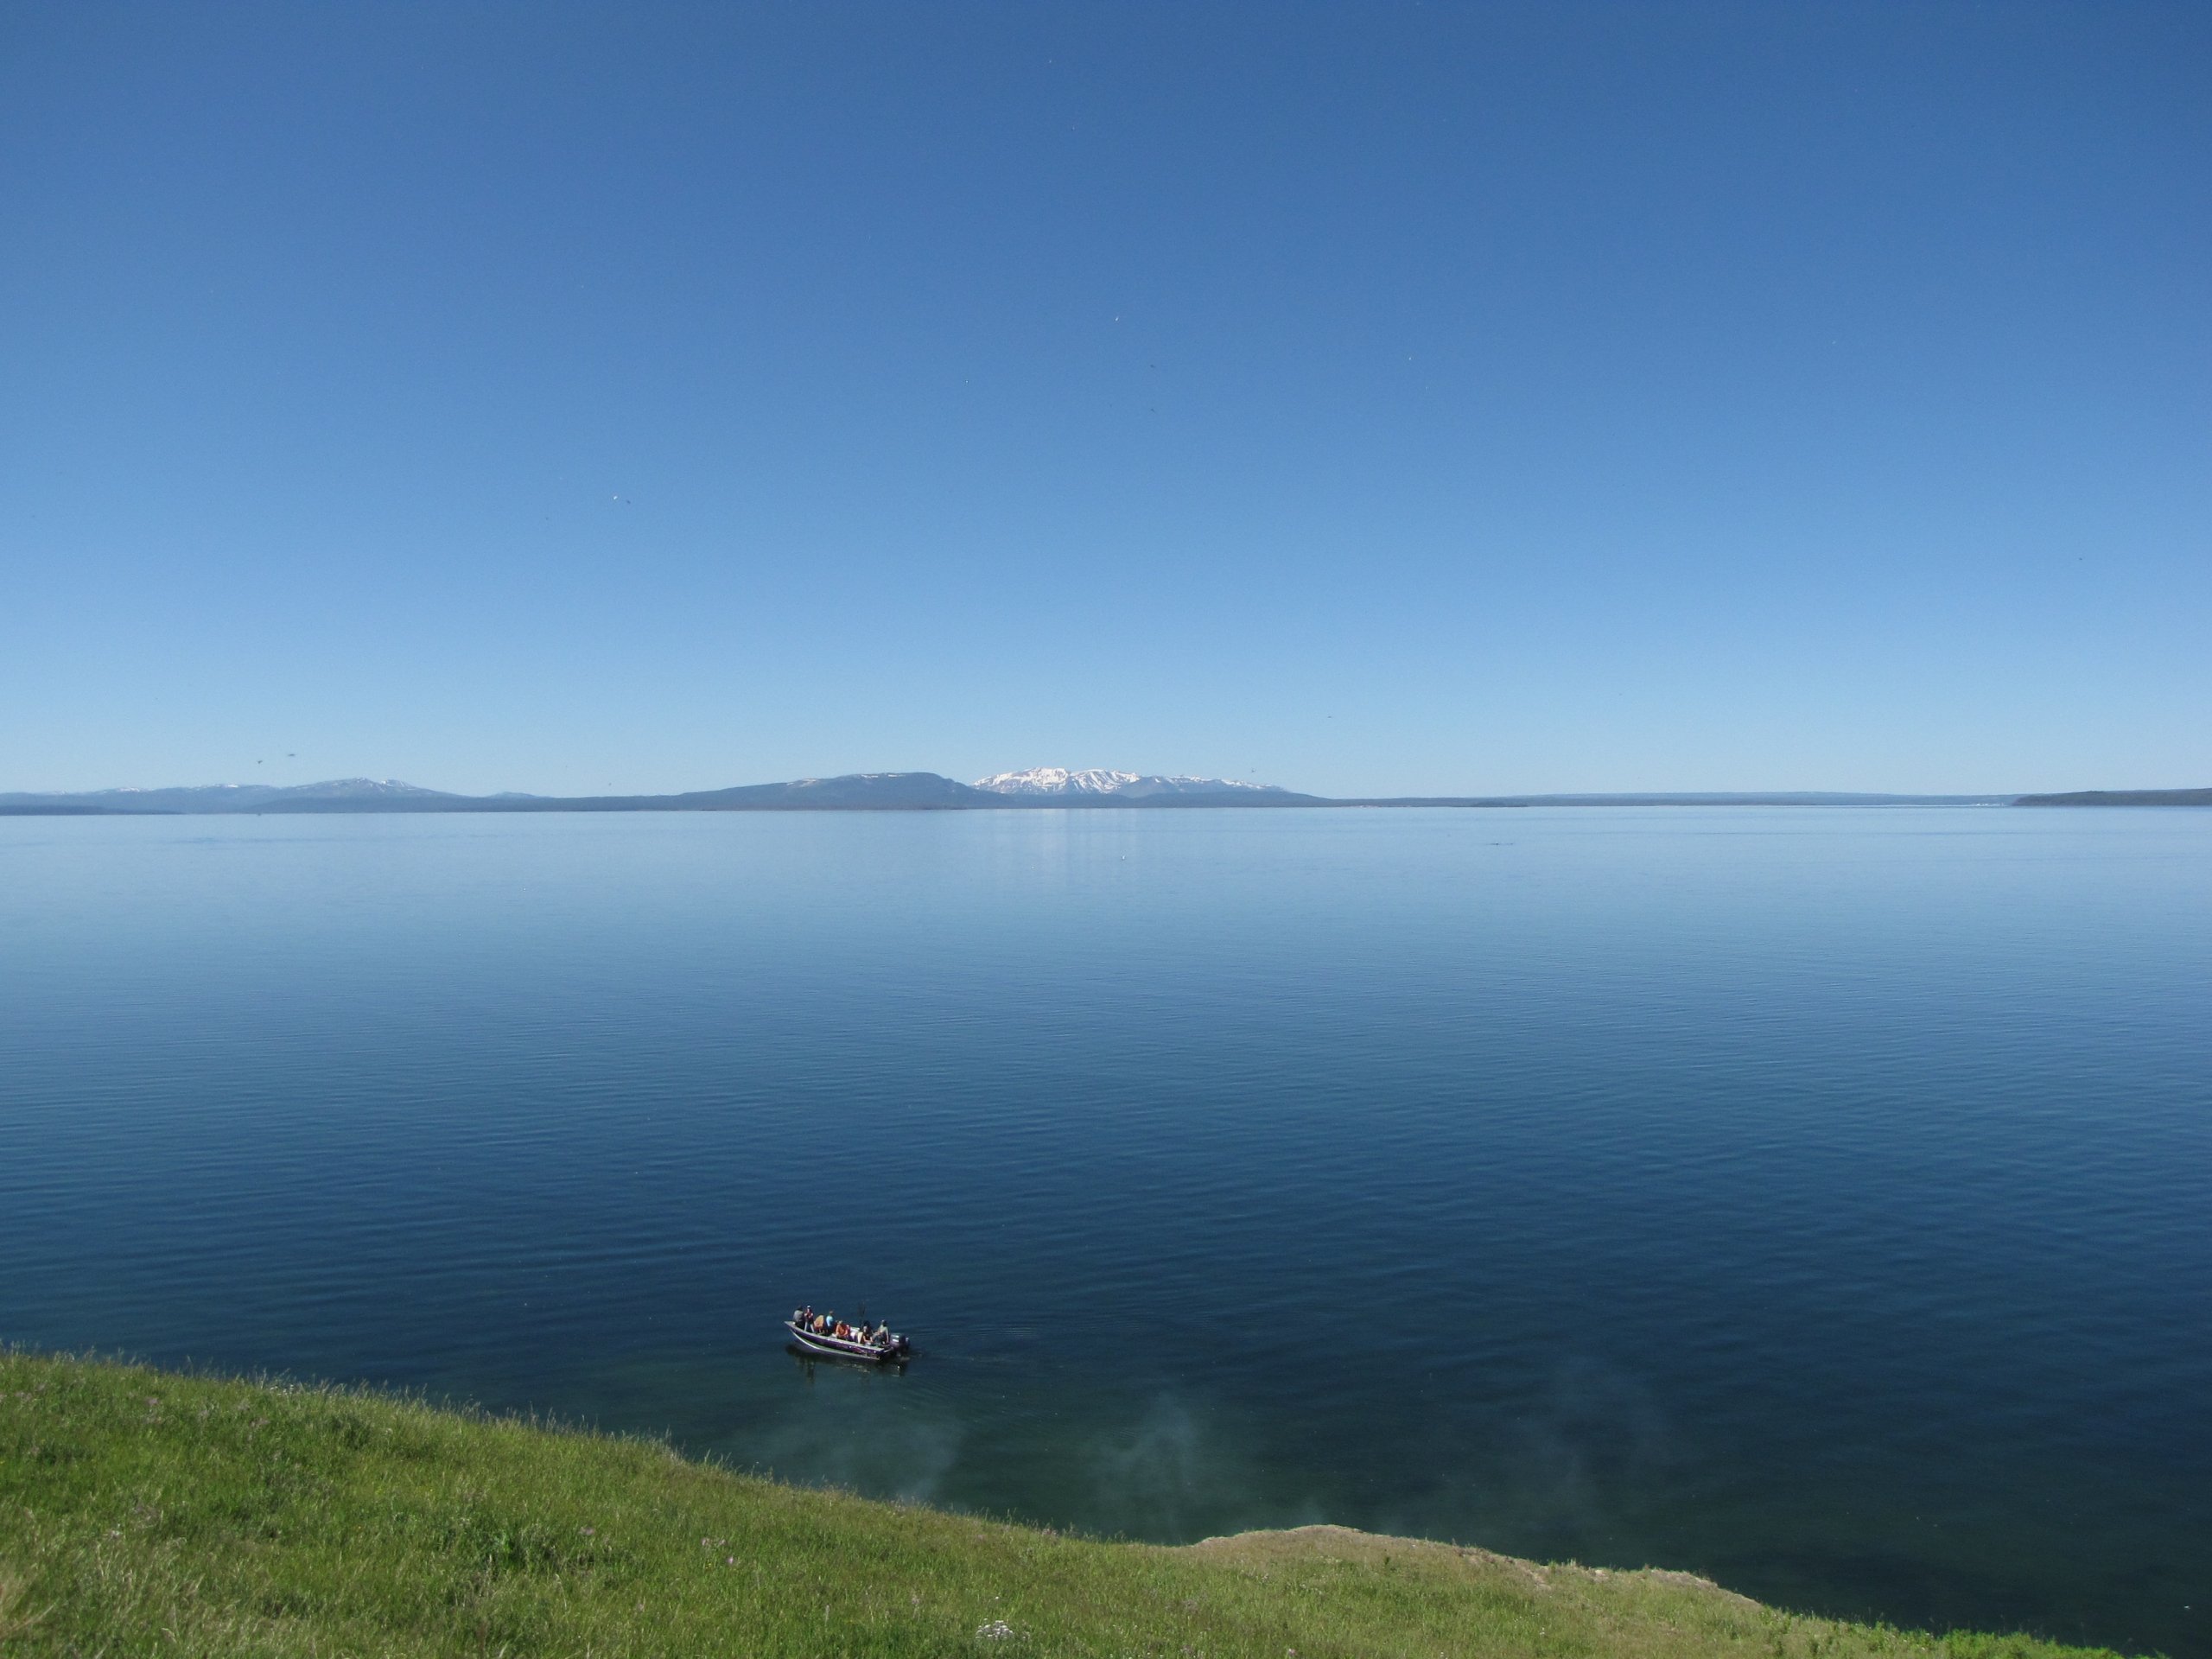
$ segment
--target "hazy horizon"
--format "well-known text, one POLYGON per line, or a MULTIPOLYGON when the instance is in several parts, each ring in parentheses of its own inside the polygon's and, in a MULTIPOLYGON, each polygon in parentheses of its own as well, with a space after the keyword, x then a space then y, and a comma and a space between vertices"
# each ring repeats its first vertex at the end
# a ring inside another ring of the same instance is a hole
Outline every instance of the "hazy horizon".
MULTIPOLYGON (((1137 776, 1257 785, 1325 799, 1517 798, 1604 798, 1619 796, 1694 796, 1777 797, 1792 795, 1831 795, 1843 797, 1922 797, 1967 800, 2070 791, 2018 789, 1982 790, 1833 790, 1817 787, 1764 788, 1760 786, 1681 789, 1537 791, 1502 788, 1433 791, 1379 790, 1346 797, 1330 796, 1274 779, 1204 779, 1195 774, 1141 773, 1127 767, 1067 770, 1116 770, 1137 776)), ((359 775, 284 782, 262 778, 219 779, 195 782, 128 783, 68 789, 27 789, 0 785, 0 799, 25 796, 79 797, 121 793, 155 793, 246 788, 296 789, 358 784, 394 786, 468 798, 496 798, 502 796, 555 799, 587 798, 550 791, 507 785, 489 789, 454 789, 415 779, 359 775)), ((735 779, 712 785, 595 792, 651 799, 708 791, 866 776, 935 776, 978 788, 991 773, 963 779, 930 767, 902 766, 861 773, 804 772, 789 779, 735 779)), ((2132 786, 2143 789, 2194 788, 2202 785, 2157 784, 2132 786)))

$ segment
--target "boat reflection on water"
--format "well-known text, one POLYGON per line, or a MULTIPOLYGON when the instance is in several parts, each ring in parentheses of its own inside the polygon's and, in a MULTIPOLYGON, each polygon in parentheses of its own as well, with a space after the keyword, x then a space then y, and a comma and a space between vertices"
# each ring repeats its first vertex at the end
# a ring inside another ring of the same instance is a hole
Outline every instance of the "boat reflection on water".
POLYGON ((811 1386, 819 1367, 826 1366, 834 1373, 860 1383, 873 1376, 905 1376, 909 1364, 905 1357, 870 1360, 839 1355, 834 1356, 801 1346, 796 1340, 785 1344, 784 1351, 805 1381, 811 1386))

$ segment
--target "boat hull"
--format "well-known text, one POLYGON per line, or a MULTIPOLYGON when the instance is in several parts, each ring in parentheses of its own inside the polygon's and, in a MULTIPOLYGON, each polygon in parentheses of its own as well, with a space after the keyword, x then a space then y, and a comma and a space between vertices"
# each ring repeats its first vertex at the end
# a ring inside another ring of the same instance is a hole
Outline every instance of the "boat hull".
POLYGON ((795 1344, 810 1354, 873 1363, 902 1361, 909 1357, 907 1346, 903 1340, 883 1349, 864 1343, 807 1331, 791 1320, 783 1322, 795 1344))

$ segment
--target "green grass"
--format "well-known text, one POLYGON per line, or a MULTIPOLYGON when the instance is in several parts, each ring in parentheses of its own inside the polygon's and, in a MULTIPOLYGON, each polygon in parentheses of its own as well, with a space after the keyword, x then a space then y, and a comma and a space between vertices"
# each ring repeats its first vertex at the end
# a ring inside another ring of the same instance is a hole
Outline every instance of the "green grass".
POLYGON ((1025 1655, 1236 1656, 1828 1656, 1936 1654, 1976 1659, 2081 1653, 2023 1638, 1916 1636, 1775 1612, 1685 1574, 1535 1566, 1475 1550, 1323 1529, 1252 1535, 1181 1548, 1103 1542, 737 1476, 643 1442, 461 1414, 361 1390, 258 1384, 0 1351, 0 1654, 296 1656, 1025 1655))

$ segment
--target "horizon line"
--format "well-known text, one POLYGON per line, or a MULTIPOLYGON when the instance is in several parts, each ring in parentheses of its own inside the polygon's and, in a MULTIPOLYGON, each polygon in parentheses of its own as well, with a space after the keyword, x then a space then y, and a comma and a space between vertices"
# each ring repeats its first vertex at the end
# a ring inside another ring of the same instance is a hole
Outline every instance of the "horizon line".
MULTIPOLYGON (((949 810, 1244 806, 1511 806, 1554 804, 2212 804, 2212 791, 2193 786, 2094 790, 1972 791, 1809 789, 1631 789, 1322 796, 1268 785, 1181 774, 1163 781, 1221 787, 1132 794, 1122 790, 996 791, 931 771, 817 774, 759 784, 658 792, 611 791, 556 795, 509 790, 475 795, 360 775, 294 784, 232 782, 199 785, 112 785, 95 790, 0 791, 0 809, 83 807, 92 814, 133 815, 129 802, 146 797, 148 814, 191 815, 191 807, 250 791, 258 804, 326 811, 457 810, 741 810, 747 806, 851 810, 949 810), (878 798, 869 785, 933 791, 936 798, 878 798), (841 786, 841 799, 815 793, 841 786)), ((1125 773, 1133 784, 1152 780, 1147 774, 1125 773)))

